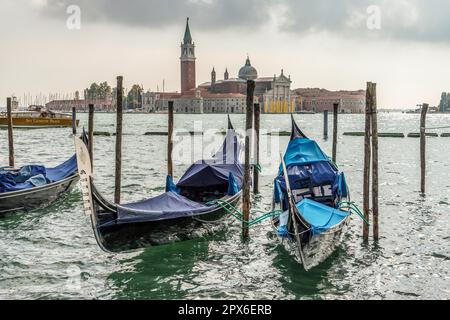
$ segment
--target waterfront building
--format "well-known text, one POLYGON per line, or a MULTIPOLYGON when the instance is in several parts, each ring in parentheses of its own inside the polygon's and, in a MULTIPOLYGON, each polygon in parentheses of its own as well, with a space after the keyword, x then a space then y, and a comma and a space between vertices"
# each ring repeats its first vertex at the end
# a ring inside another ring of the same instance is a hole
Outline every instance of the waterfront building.
MULTIPOLYGON (((228 67, 224 70, 223 79, 219 79, 216 68, 212 67, 210 81, 197 86, 196 75, 196 45, 193 39, 188 17, 186 24, 184 35, 180 48, 180 92, 154 92, 148 91, 142 94, 142 111, 152 113, 167 113, 169 100, 174 102, 174 112, 179 113, 201 114, 206 113, 245 113, 246 103, 247 80, 255 80, 255 93, 254 102, 260 104, 263 113, 294 113, 302 111, 319 112, 326 110, 333 110, 333 103, 340 103, 340 112, 351 113, 360 113, 365 111, 365 94, 364 90, 356 91, 343 91, 333 92, 323 89, 291 89, 292 83, 291 78, 282 68, 280 74, 267 77, 260 77, 258 70, 252 65, 249 55, 235 77, 231 77, 228 67)), ((74 106, 78 109, 84 111, 90 102, 86 100, 73 100, 51 101, 48 106, 54 110, 69 111, 74 106)), ((94 101, 96 108, 102 111, 113 111, 115 104, 114 97, 99 101, 94 101)))
POLYGON ((49 110, 54 111, 67 112, 71 112, 74 106, 78 112, 88 112, 90 104, 93 104, 96 112, 114 112, 116 104, 112 99, 75 99, 73 100, 54 100, 49 102, 44 106, 49 110))
POLYGON ((301 106, 301 111, 318 112, 329 111, 333 111, 334 104, 339 103, 339 112, 344 113, 364 113, 365 109, 365 104, 366 98, 364 90, 354 91, 329 91, 325 89, 311 88, 306 88, 304 89, 299 89, 295 90, 299 98, 301 106))

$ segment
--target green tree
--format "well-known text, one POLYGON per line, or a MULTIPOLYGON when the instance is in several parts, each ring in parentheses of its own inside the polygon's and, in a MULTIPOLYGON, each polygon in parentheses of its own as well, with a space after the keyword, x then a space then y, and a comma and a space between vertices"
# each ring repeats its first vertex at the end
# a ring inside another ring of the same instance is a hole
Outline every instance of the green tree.
POLYGON ((109 96, 111 95, 112 91, 111 87, 109 86, 107 82, 103 82, 99 84, 95 83, 90 84, 92 85, 86 90, 87 99, 105 99, 109 96))
POLYGON ((136 109, 141 107, 142 103, 142 95, 143 89, 140 85, 136 84, 134 84, 128 93, 127 98, 127 108, 130 109, 136 109))
POLYGON ((105 99, 112 94, 112 90, 111 88, 106 81, 99 85, 99 97, 103 99, 105 99))

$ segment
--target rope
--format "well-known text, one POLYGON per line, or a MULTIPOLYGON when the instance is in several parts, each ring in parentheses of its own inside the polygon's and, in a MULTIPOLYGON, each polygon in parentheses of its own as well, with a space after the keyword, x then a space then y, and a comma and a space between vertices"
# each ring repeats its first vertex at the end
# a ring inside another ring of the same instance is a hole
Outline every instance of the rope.
POLYGON ((243 214, 235 207, 229 203, 225 201, 221 200, 216 200, 218 201, 211 202, 208 204, 216 204, 237 220, 248 225, 248 227, 251 227, 256 225, 270 218, 277 217, 282 213, 282 210, 274 210, 267 213, 265 213, 264 212, 259 210, 255 210, 253 213, 264 213, 262 216, 250 221, 245 221, 243 218, 243 214))
POLYGON ((339 205, 338 209, 342 210, 343 209, 348 209, 357 213, 358 216, 369 226, 370 226, 370 224, 365 218, 361 211, 354 202, 347 201, 343 201, 339 203, 339 205))

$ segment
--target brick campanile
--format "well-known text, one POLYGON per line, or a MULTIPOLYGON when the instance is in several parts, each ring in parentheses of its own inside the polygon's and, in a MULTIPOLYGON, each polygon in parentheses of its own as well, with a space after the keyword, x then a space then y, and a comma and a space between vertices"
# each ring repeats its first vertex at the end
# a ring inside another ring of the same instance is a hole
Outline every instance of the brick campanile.
POLYGON ((186 28, 183 42, 181 45, 181 58, 180 56, 181 64, 181 93, 184 93, 196 88, 196 69, 195 44, 193 43, 191 34, 189 26, 189 18, 187 18, 186 28))

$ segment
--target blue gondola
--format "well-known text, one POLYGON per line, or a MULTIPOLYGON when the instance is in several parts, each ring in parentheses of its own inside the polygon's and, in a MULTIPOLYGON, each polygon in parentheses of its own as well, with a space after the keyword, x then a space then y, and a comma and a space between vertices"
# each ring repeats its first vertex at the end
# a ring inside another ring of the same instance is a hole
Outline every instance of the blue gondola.
POLYGON ((319 265, 331 255, 341 241, 344 231, 350 220, 351 212, 343 209, 341 203, 347 203, 350 197, 344 174, 340 172, 336 166, 322 150, 316 142, 308 138, 299 128, 292 115, 292 130, 291 139, 281 164, 279 173, 274 182, 274 209, 281 209, 284 213, 279 217, 273 218, 273 224, 280 239, 289 252, 293 254, 298 262, 307 270, 319 265))
POLYGON ((157 246, 196 238, 211 234, 223 229, 227 219, 227 214, 223 207, 216 204, 217 199, 234 206, 240 201, 243 178, 243 166, 240 160, 243 147, 230 121, 226 138, 221 149, 209 160, 202 160, 193 164, 176 184, 168 177, 166 183, 166 192, 156 197, 133 203, 125 204, 117 204, 107 201, 98 191, 94 184, 89 155, 85 146, 79 139, 75 140, 78 159, 78 165, 86 213, 90 216, 94 233, 98 244, 106 252, 122 252, 152 246, 157 246))

